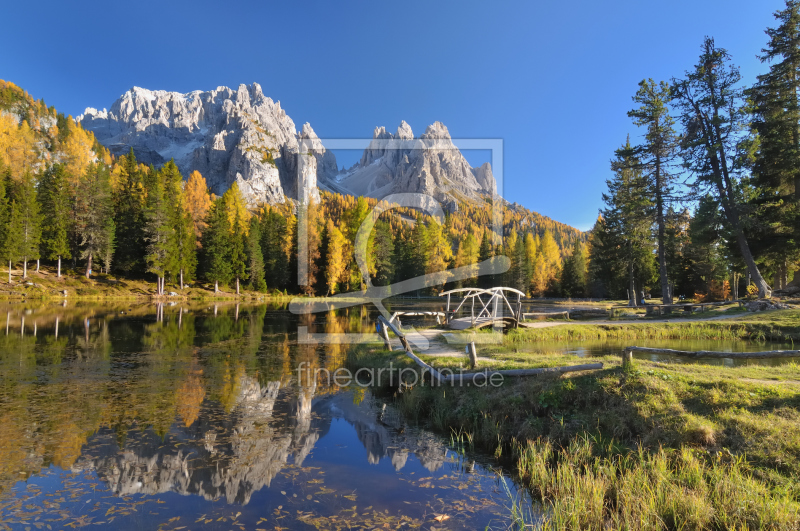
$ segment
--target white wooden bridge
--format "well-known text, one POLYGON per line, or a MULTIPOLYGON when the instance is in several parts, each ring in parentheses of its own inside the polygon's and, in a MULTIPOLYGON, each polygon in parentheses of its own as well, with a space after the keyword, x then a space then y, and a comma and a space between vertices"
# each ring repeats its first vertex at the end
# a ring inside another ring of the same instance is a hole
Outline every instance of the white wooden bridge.
POLYGON ((472 328, 481 328, 491 326, 518 327, 522 317, 522 304, 521 299, 526 295, 522 292, 510 287, 494 287, 489 289, 471 288, 462 288, 450 290, 439 294, 447 297, 447 305, 445 313, 446 322, 453 330, 462 330, 472 328), (456 299, 462 300, 456 305, 456 299))

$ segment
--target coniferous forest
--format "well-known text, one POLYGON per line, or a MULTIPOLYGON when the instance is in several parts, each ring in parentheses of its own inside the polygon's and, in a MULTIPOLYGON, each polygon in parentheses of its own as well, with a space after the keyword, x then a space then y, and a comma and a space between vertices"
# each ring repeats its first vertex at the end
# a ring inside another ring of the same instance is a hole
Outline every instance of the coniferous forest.
MULTIPOLYGON (((377 200, 322 192, 319 203, 248 206, 235 182, 220 198, 211 194, 200 172, 183 177, 172 160, 159 168, 139 164, 133 151, 116 159, 72 118, 63 116, 7 81, 0 88, 0 166, 0 197, 1 255, 11 283, 19 268, 23 277, 43 263, 54 266, 57 275, 110 275, 155 281, 157 295, 199 284, 217 292, 222 289, 324 295, 363 289, 365 280, 354 258, 354 243, 357 231, 377 200), (298 219, 305 216, 308 282, 298 283, 298 219)), ((515 205, 501 205, 504 238, 491 232, 493 205, 489 198, 482 204, 463 203, 441 221, 406 208, 385 212, 376 224, 367 244, 368 273, 374 285, 387 285, 400 280, 455 267, 470 266, 499 254, 510 256, 513 266, 502 278, 481 279, 482 284, 504 282, 539 296, 560 294, 562 263, 568 262, 575 250, 584 254, 585 233, 515 205)), ((477 278, 458 285, 478 285, 477 278)))
POLYGON ((800 264, 800 128, 800 2, 788 1, 784 10, 775 13, 776 26, 766 30, 767 40, 758 57, 769 69, 748 86, 730 54, 710 36, 702 42, 698 61, 683 74, 666 81, 643 80, 634 94, 629 116, 642 133, 638 142, 626 138, 614 155, 603 206, 589 239, 588 292, 595 297, 629 298, 634 305, 643 291, 667 302, 678 296, 717 299, 750 295, 766 296, 773 290, 784 290, 799 283, 791 277, 800 264))
MULTIPOLYGON (((511 269, 501 277, 474 279, 442 287, 508 285, 534 296, 628 299, 635 306, 645 294, 667 302, 679 297, 719 299, 788 288, 800 263, 800 31, 800 4, 791 0, 777 16, 759 56, 769 69, 747 85, 729 53, 709 36, 701 44, 697 63, 670 80, 643 80, 634 92, 629 116, 637 134, 624 139, 613 157, 602 208, 593 229, 586 234, 520 207, 503 203, 502 235, 491 232, 491 198, 480 204, 463 202, 440 223, 408 208, 382 214, 367 243, 369 276, 376 286, 450 268, 473 265, 498 254, 510 257, 511 269)), ((44 262, 61 274, 110 275, 155 281, 157 295, 192 284, 215 290, 275 292, 326 295, 362 289, 365 285, 353 253, 356 232, 377 201, 322 192, 320 202, 300 207, 294 202, 249 208, 235 184, 219 198, 210 193, 201 174, 182 175, 172 161, 159 168, 140 164, 133 153, 115 158, 80 125, 9 82, 0 82, 0 252, 11 283, 18 268, 23 278, 44 262), (298 282, 298 218, 307 220, 308 282, 298 282)))

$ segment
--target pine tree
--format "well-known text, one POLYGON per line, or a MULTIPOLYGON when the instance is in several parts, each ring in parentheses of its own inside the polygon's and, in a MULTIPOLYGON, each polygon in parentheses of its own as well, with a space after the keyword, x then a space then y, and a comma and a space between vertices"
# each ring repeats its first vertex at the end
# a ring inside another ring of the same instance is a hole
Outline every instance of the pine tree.
POLYGON ((785 9, 774 13, 779 27, 767 29, 768 45, 762 50, 761 61, 770 63, 769 72, 758 76, 757 84, 748 92, 752 105, 753 119, 751 124, 757 138, 752 175, 756 193, 752 200, 757 223, 755 235, 758 239, 752 244, 757 255, 767 255, 770 262, 774 263, 777 276, 776 288, 782 288, 789 268, 800 259, 800 172, 800 1, 787 0, 785 9))
POLYGON ((240 294, 240 280, 248 279, 247 266, 246 244, 249 225, 250 215, 243 196, 235 181, 222 197, 224 210, 228 219, 229 239, 229 256, 231 273, 236 283, 236 294, 240 294))
MULTIPOLYGON (((8 227, 10 212, 9 198, 6 191, 7 183, 10 183, 10 174, 8 169, 4 167, 2 159, 0 159, 0 253, 4 261, 9 259, 11 253, 6 253, 6 242, 9 232, 8 227)), ((9 284, 11 281, 11 267, 9 264, 9 284)))
POLYGON ((147 271, 156 275, 157 279, 157 295, 164 295, 163 281, 176 251, 175 247, 174 230, 170 223, 170 211, 165 191, 165 183, 164 174, 159 172, 148 189, 147 198, 147 206, 145 212, 145 240, 147 244, 145 259, 147 266, 147 271))
POLYGON ((203 234, 202 243, 203 268, 206 279, 215 284, 215 293, 219 293, 219 283, 227 284, 232 278, 232 271, 230 259, 230 231, 228 218, 223 199, 219 197, 212 205, 208 213, 206 221, 207 226, 203 234))
POLYGON ((582 243, 576 239, 573 245, 572 254, 564 261, 563 266, 560 283, 563 296, 568 297, 583 297, 586 295, 587 273, 587 263, 585 249, 582 243))
POLYGON ((253 217, 250 221, 249 232, 247 238, 247 246, 246 250, 248 262, 249 288, 254 291, 266 292, 267 287, 264 274, 265 273, 263 256, 260 243, 261 239, 260 226, 260 221, 257 217, 253 217))
POLYGON ((146 248, 145 235, 145 229, 146 193, 144 183, 144 174, 139 168, 132 148, 128 155, 120 158, 118 163, 119 173, 119 180, 118 185, 114 192, 114 216, 116 228, 118 251, 116 255, 116 269, 129 274, 141 274, 145 272, 146 267, 142 250, 146 248))
POLYGON ((743 199, 739 193, 745 155, 741 152, 742 140, 741 132, 744 128, 744 115, 742 111, 742 92, 739 86, 741 76, 738 69, 731 64, 730 57, 726 50, 716 47, 713 39, 706 37, 698 63, 693 70, 686 73, 686 79, 673 81, 672 90, 681 111, 681 120, 685 129, 682 148, 685 167, 696 176, 695 187, 700 191, 712 190, 718 200, 738 244, 740 252, 760 297, 770 296, 770 289, 757 266, 744 230, 742 209, 743 199))
POLYGON ((642 173, 639 164, 632 157, 629 141, 616 152, 616 158, 610 163, 615 175, 607 182, 608 192, 602 195, 606 206, 601 212, 601 217, 593 231, 599 233, 591 239, 591 260, 594 265, 593 281, 601 283, 607 296, 618 297, 623 296, 627 290, 629 305, 638 306, 637 291, 641 292, 652 279, 653 273, 652 211, 653 207, 652 197, 648 189, 648 180, 642 173), (603 270, 605 275, 601 277, 596 274, 603 270))
POLYGON ((656 83, 651 79, 640 81, 639 88, 633 100, 641 106, 628 112, 628 116, 633 118, 634 125, 646 127, 646 133, 642 144, 633 148, 634 159, 639 163, 644 176, 648 178, 654 201, 655 222, 657 230, 657 249, 662 303, 671 305, 672 299, 670 292, 665 249, 666 227, 666 211, 672 199, 674 176, 671 170, 671 165, 678 148, 676 135, 674 129, 674 121, 669 113, 668 104, 671 98, 670 86, 665 82, 656 83))
POLYGON ((42 218, 42 250, 46 258, 50 260, 57 260, 57 277, 61 278, 61 259, 71 257, 69 238, 71 215, 71 208, 70 187, 64 166, 56 163, 45 171, 40 182, 40 190, 39 199, 42 212, 47 213, 42 218))
POLYGON ((287 218, 272 207, 268 207, 261 217, 260 222, 260 230, 261 236, 260 245, 264 261, 265 271, 265 277, 270 281, 268 285, 278 289, 286 288, 289 272, 289 261, 284 253, 282 244, 287 231, 287 218))
POLYGON ((90 279, 93 258, 104 256, 115 236, 110 231, 114 227, 109 222, 113 214, 113 210, 108 169, 103 165, 89 164, 85 177, 79 181, 76 196, 76 233, 80 240, 80 257, 87 260, 85 277, 90 279))
MULTIPOLYGON (((490 259, 494 256, 494 252, 491 240, 490 239, 490 230, 485 228, 483 233, 479 250, 479 262, 484 262, 490 259)), ((478 279, 478 286, 484 289, 491 287, 493 284, 494 275, 486 275, 478 279)))
POLYGON ((192 279, 196 265, 196 235, 194 223, 183 187, 183 179, 176 165, 171 160, 161 170, 165 193, 164 195, 167 212, 167 223, 171 227, 167 268, 171 278, 179 280, 180 289, 184 289, 184 282, 192 279))
POLYGON ((12 194, 19 212, 21 223, 19 241, 19 253, 23 262, 23 278, 27 278, 27 263, 29 259, 39 260, 39 246, 41 238, 41 219, 34 180, 29 174, 25 174, 22 178, 14 183, 12 194))
POLYGON ((19 261, 22 257, 22 237, 24 222, 23 224, 22 213, 15 200, 12 200, 8 208, 8 220, 5 226, 5 237, 3 243, 2 254, 4 261, 8 262, 8 282, 11 283, 11 272, 13 263, 19 261))
POLYGON ((382 286, 389 285, 394 280, 395 266, 395 247, 391 230, 391 226, 386 221, 378 220, 375 225, 374 230, 374 260, 375 268, 374 281, 376 285, 382 286))

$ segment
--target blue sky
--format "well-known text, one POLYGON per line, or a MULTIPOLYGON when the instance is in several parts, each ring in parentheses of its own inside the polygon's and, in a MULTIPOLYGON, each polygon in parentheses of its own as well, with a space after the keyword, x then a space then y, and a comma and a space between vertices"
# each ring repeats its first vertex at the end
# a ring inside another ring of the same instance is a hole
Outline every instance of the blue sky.
MULTIPOLYGON (((641 78, 667 79, 680 75, 695 63, 705 34, 730 51, 748 83, 767 68, 755 58, 766 42, 765 27, 774 26, 773 12, 783 7, 783 0, 723 0, 531 2, 410 1, 390 2, 150 2, 33 2, 6 3, 0 42, 0 78, 12 81, 65 113, 77 115, 87 106, 105 108, 132 86, 185 92, 258 81, 268 96, 280 101, 299 129, 308 120, 321 138, 370 137, 375 126, 383 125, 393 131, 405 119, 418 135, 436 119, 447 125, 453 137, 504 139, 504 197, 586 231, 596 218, 614 150, 631 134, 634 141, 639 134, 626 115, 641 78)), ((485 160, 486 152, 465 153, 473 165, 485 160)))

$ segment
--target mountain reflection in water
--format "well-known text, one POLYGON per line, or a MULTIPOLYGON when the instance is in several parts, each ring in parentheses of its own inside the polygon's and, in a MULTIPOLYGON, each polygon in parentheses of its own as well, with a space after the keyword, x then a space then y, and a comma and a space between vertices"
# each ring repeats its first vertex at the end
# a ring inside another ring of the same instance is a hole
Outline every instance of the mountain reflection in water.
POLYGON ((406 425, 396 411, 364 390, 339 388, 327 381, 296 378, 296 367, 334 371, 345 364, 348 345, 309 345, 296 343, 298 324, 318 334, 372 331, 371 313, 363 307, 295 317, 280 306, 208 305, 193 307, 120 304, 76 307, 44 303, 10 305, 0 309, 6 316, 6 333, 0 332, 0 528, 22 529, 38 518, 60 526, 92 524, 117 529, 155 528, 167 522, 211 524, 213 515, 250 528, 273 519, 271 526, 335 528, 345 522, 352 527, 420 525, 440 512, 452 517, 439 528, 467 529, 497 520, 506 500, 494 471, 450 450, 439 436, 406 425))

